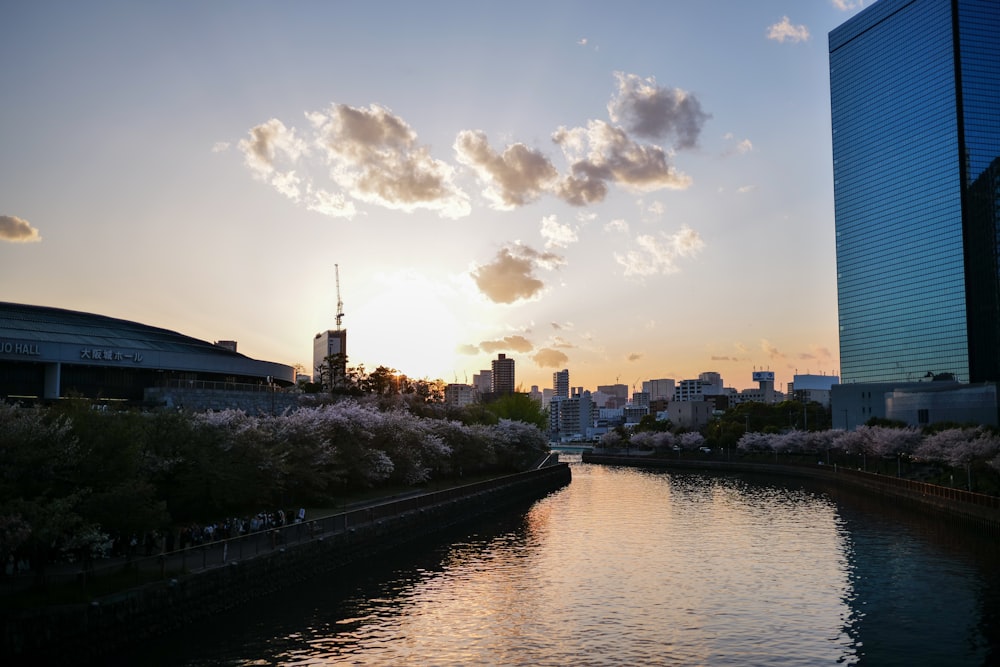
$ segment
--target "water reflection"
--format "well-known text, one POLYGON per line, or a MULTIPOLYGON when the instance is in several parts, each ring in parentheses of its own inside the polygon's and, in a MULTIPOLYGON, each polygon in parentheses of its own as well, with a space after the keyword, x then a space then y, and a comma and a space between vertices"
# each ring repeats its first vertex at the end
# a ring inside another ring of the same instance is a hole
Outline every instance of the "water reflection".
POLYGON ((474 529, 311 584, 231 614, 179 646, 168 641, 129 660, 162 665, 270 664, 575 665, 671 664, 736 665, 912 664, 987 665, 996 632, 996 583, 981 573, 996 573, 996 552, 895 510, 831 490, 778 480, 749 480, 722 476, 680 475, 577 464, 572 485, 521 511, 490 518, 474 529))

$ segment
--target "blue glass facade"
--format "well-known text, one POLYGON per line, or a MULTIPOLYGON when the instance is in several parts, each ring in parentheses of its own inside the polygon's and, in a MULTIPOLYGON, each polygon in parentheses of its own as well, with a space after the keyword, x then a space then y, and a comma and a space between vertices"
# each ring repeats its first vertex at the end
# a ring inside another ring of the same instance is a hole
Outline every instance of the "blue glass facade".
POLYGON ((1000 0, 880 0, 829 34, 841 368, 842 382, 891 382, 922 379, 928 373, 951 373, 963 381, 1000 381, 1000 196, 1000 0))

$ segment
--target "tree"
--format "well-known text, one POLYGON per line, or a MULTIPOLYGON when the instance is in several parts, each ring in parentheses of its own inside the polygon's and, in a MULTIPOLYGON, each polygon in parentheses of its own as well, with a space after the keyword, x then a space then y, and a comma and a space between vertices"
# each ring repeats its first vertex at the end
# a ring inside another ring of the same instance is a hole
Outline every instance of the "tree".
POLYGON ((542 430, 546 430, 548 426, 548 409, 543 409, 540 403, 524 393, 514 393, 501 396, 492 402, 485 404, 485 408, 500 420, 504 419, 522 422, 533 425, 542 430))

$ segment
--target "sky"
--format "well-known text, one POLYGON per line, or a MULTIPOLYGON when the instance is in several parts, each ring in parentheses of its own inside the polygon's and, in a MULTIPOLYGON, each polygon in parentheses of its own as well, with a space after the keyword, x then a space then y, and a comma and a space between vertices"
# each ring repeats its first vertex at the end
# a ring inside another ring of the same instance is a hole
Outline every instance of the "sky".
POLYGON ((413 377, 466 383, 500 353, 515 359, 517 385, 552 387, 552 372, 568 368, 573 387, 687 378, 712 370, 737 389, 752 387, 753 370, 772 370, 782 390, 796 373, 839 375, 827 33, 863 8, 858 0, 719 0, 640 2, 311 2, 41 2, 0 5, 0 300, 99 313, 172 330, 207 341, 236 340, 243 355, 312 369, 312 338, 336 326, 338 273, 349 366, 387 366, 413 377))

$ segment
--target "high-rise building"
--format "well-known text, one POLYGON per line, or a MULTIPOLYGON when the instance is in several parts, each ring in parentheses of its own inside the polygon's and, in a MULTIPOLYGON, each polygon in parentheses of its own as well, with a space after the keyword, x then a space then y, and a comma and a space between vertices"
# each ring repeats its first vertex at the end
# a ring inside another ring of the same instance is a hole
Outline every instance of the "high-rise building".
POLYGON ((670 401, 674 399, 675 383, 674 379, 655 379, 642 382, 642 391, 649 393, 652 401, 663 400, 670 401))
POLYGON ((963 382, 1000 381, 1000 227, 1000 3, 995 0, 880 0, 829 33, 829 43, 841 376, 843 383, 908 381, 948 372, 963 382))
POLYGON ((513 359, 508 359, 505 354, 499 353, 497 359, 491 362, 492 368, 492 393, 497 396, 501 395, 512 394, 515 392, 515 363, 513 359))
POLYGON ((347 354, 346 349, 346 330, 329 330, 315 334, 313 344, 313 369, 315 381, 327 389, 344 387, 346 379, 347 354))
POLYGON ((553 373, 553 387, 555 397, 567 398, 570 396, 569 373, 567 368, 553 373))

